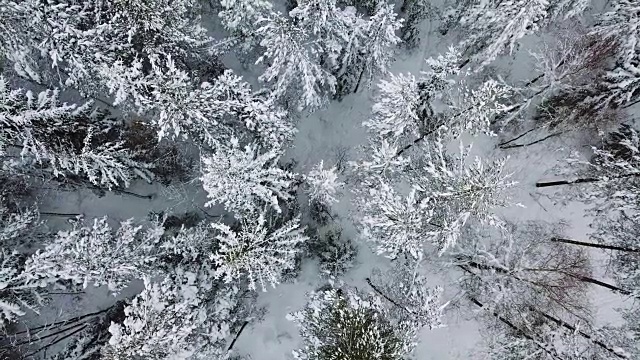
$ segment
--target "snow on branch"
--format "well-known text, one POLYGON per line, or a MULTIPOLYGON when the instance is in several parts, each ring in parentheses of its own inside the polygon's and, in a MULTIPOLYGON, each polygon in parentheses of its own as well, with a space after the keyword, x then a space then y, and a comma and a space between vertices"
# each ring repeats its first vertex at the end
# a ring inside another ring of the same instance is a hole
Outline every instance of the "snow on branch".
POLYGON ((210 269, 205 267, 197 271, 190 271, 179 268, 164 277, 161 281, 153 282, 148 278, 144 278, 145 288, 125 309, 125 319, 120 323, 112 322, 108 332, 112 335, 103 350, 103 356, 109 360, 122 360, 135 358, 192 360, 197 359, 223 359, 227 353, 226 342, 239 321, 236 316, 242 293, 236 286, 215 287, 210 269))
POLYGON ((115 231, 108 223, 107 217, 92 220, 91 225, 83 226, 80 221, 75 221, 71 229, 58 232, 51 243, 47 244, 44 249, 37 252, 26 263, 38 269, 40 277, 54 279, 67 279, 86 288, 88 285, 99 286, 106 285, 110 291, 117 293, 125 287, 130 282, 154 271, 154 263, 157 259, 157 252, 156 247, 165 231, 161 224, 154 222, 147 228, 134 224, 132 219, 120 223, 120 227, 115 231))
POLYGON ((467 163, 469 149, 461 146, 459 154, 454 157, 448 156, 442 142, 437 142, 430 151, 425 152, 422 161, 412 169, 411 174, 407 179, 410 183, 411 189, 407 195, 402 195, 387 178, 379 176, 372 186, 358 193, 357 206, 361 215, 359 222, 364 239, 373 243, 377 252, 395 258, 401 254, 406 253, 417 259, 422 258, 425 243, 435 245, 440 256, 456 243, 464 226, 469 218, 491 222, 495 219, 491 211, 494 207, 504 205, 503 194, 504 190, 515 185, 504 172, 505 158, 487 164, 476 158, 471 164, 467 163))
POLYGON ((202 175, 201 180, 210 200, 204 205, 211 206, 222 203, 228 211, 236 212, 237 217, 244 213, 252 213, 265 204, 280 213, 279 199, 289 200, 292 196, 289 192, 294 180, 294 174, 280 168, 277 163, 281 154, 275 149, 271 149, 265 152, 256 144, 250 144, 241 149, 238 139, 232 138, 229 144, 221 145, 214 154, 202 156, 202 175))
POLYGON ((246 278, 249 284, 249 288, 255 290, 258 286, 265 292, 270 284, 273 288, 278 284, 284 271, 294 269, 301 244, 308 240, 300 226, 300 219, 296 218, 274 227, 268 220, 266 210, 243 220, 240 230, 235 230, 224 224, 220 223, 212 224, 217 233, 215 237, 218 242, 218 248, 210 257, 216 267, 216 277, 221 278, 227 283, 232 283, 240 279, 246 278))
POLYGON ((0 75, 0 154, 7 151, 7 147, 20 148, 20 160, 7 161, 3 159, 6 165, 17 168, 30 166, 34 163, 48 166, 55 177, 76 175, 87 178, 91 184, 105 186, 109 188, 119 186, 127 187, 133 178, 138 177, 151 181, 152 175, 149 170, 150 165, 134 160, 136 154, 125 148, 123 141, 110 141, 108 134, 118 131, 117 126, 112 126, 113 120, 107 117, 108 113, 92 107, 92 102, 78 106, 59 102, 59 90, 47 90, 37 94, 21 89, 14 90, 9 88, 8 82, 0 75))
POLYGON ((304 177, 308 186, 309 201, 316 201, 326 206, 329 206, 339 201, 336 197, 341 189, 344 185, 343 181, 338 180, 337 170, 335 166, 327 170, 324 169, 323 161, 321 161, 304 177))

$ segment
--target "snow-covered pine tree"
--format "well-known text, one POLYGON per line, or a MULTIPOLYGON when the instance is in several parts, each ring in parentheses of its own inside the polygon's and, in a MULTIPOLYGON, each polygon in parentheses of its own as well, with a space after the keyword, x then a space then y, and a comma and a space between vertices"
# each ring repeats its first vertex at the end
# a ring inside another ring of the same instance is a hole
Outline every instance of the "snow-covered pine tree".
POLYGON ((496 1, 462 1, 458 11, 452 11, 458 13, 464 39, 460 44, 465 47, 465 56, 477 62, 483 67, 507 51, 511 54, 517 46, 520 39, 527 35, 532 34, 545 27, 553 20, 559 18, 567 18, 579 15, 589 6, 589 1, 581 0, 519 0, 510 2, 496 1))
POLYGON ((181 0, 177 1, 159 0, 132 3, 125 1, 97 2, 87 3, 82 1, 70 0, 42 3, 36 0, 22 1, 4 0, 3 9, 13 28, 7 27, 0 37, 4 39, 7 59, 11 61, 19 75, 45 85, 53 84, 76 88, 86 95, 101 94, 104 89, 104 83, 116 77, 123 77, 122 71, 131 76, 140 73, 146 73, 149 69, 148 57, 160 54, 167 54, 186 66, 206 57, 211 51, 212 42, 200 22, 199 2, 195 0, 181 0))
POLYGON ((259 40, 255 38, 258 26, 257 21, 270 13, 273 6, 271 2, 266 0, 221 0, 220 4, 222 8, 218 14, 222 23, 231 36, 237 38, 232 40, 241 41, 244 51, 258 44, 259 40))
POLYGON ((73 226, 70 230, 60 231, 44 249, 38 251, 28 259, 27 264, 38 269, 40 278, 65 279, 86 287, 90 285, 97 286, 106 285, 110 291, 116 293, 126 287, 130 281, 152 274, 156 271, 155 261, 158 257, 157 245, 159 244, 164 231, 160 223, 152 222, 150 226, 145 228, 141 225, 135 225, 131 219, 120 223, 120 227, 115 231, 108 223, 107 217, 96 219, 88 226, 82 226, 80 221, 74 221, 73 226))
POLYGON ((211 224, 217 233, 215 237, 217 249, 210 257, 216 268, 215 275, 226 283, 232 283, 240 279, 247 279, 249 288, 255 290, 259 287, 265 292, 269 286, 274 287, 278 284, 284 271, 294 269, 296 265, 296 258, 300 251, 300 245, 308 240, 300 226, 300 218, 295 218, 280 224, 266 210, 259 213, 247 214, 249 217, 242 219, 240 229, 235 230, 225 224, 219 223, 211 224))
POLYGON ((211 206, 222 203, 228 211, 234 212, 236 216, 253 213, 259 208, 265 205, 280 213, 279 199, 286 200, 291 199, 290 189, 294 181, 294 174, 279 168, 277 163, 281 154, 277 149, 264 150, 256 144, 250 144, 242 148, 237 138, 232 138, 229 144, 220 146, 214 154, 202 156, 202 175, 201 180, 210 200, 204 205, 211 206))
POLYGON ((640 49, 638 45, 640 38, 639 22, 640 4, 633 0, 615 0, 610 5, 612 10, 600 15, 593 31, 598 34, 604 36, 608 41, 618 43, 620 51, 617 55, 615 68, 607 74, 605 85, 611 90, 603 100, 621 105, 635 101, 640 93, 640 49))
POLYGON ((322 41, 321 45, 325 50, 327 60, 334 66, 343 46, 343 43, 349 35, 351 18, 355 15, 352 11, 341 9, 338 5, 337 0, 300 0, 297 7, 289 12, 290 17, 293 18, 297 25, 309 32, 322 41))
POLYGON ((416 137, 420 136, 421 131, 420 116, 419 111, 422 99, 421 99, 418 81, 411 73, 403 74, 401 73, 397 75, 393 74, 389 74, 388 79, 382 79, 378 84, 379 93, 377 98, 377 102, 372 106, 373 119, 363 122, 363 125, 371 132, 383 137, 389 137, 396 138, 413 136, 416 137))
MULTIPOLYGON (((249 86, 237 76, 228 71, 224 73, 213 83, 197 84, 191 77, 195 63, 203 59, 211 50, 211 40, 200 24, 197 4, 191 0, 172 2, 155 0, 145 4, 133 5, 118 1, 98 6, 81 6, 73 1, 54 8, 49 4, 32 11, 51 13, 51 18, 59 19, 50 26, 54 28, 32 29, 37 36, 47 36, 51 33, 59 34, 61 41, 47 41, 35 44, 25 40, 23 47, 30 51, 29 46, 52 56, 53 70, 61 70, 53 77, 62 79, 64 86, 76 88, 89 95, 107 93, 113 96, 115 104, 150 117, 159 130, 159 136, 191 136, 212 147, 212 143, 221 139, 226 142, 232 132, 237 130, 236 136, 244 138, 247 132, 265 142, 275 142, 290 138, 294 128, 286 122, 285 114, 270 97, 252 93, 249 86), (83 46, 67 46, 80 42, 83 46), (110 48, 111 43, 119 45, 110 48)), ((19 16, 30 11, 37 3, 29 1, 9 6, 19 16)), ((21 59, 14 59, 20 69, 21 59)), ((25 77, 32 77, 20 70, 25 77)), ((37 82, 45 82, 38 77, 37 82)))
POLYGON ((395 258, 403 252, 417 258, 422 257, 425 244, 431 243, 437 247, 440 254, 454 243, 467 220, 472 216, 486 222, 492 219, 491 208, 506 203, 499 194, 515 184, 508 181, 509 175, 502 173, 506 158, 485 164, 478 157, 471 165, 467 160, 470 150, 461 145, 457 156, 450 156, 446 148, 465 131, 475 135, 482 132, 493 136, 491 126, 496 117, 508 109, 503 103, 511 92, 511 88, 490 80, 473 89, 457 78, 460 53, 452 48, 447 54, 427 60, 430 67, 419 81, 410 75, 392 75, 388 81, 381 82, 377 102, 373 108, 374 116, 362 124, 372 132, 370 158, 354 164, 354 169, 368 187, 357 192, 356 202, 361 215, 359 222, 364 238, 373 242, 378 253, 395 258))
MULTIPOLYGON (((460 75, 459 64, 461 60, 461 53, 456 49, 451 47, 447 53, 426 60, 429 67, 418 80, 411 74, 389 75, 388 80, 382 80, 379 84, 379 93, 372 109, 373 117, 363 123, 376 139, 385 139, 389 143, 398 147, 397 157, 427 139, 431 139, 442 130, 447 129, 448 138, 454 139, 464 132, 492 134, 491 126, 497 117, 511 108, 505 104, 514 92, 511 87, 493 80, 488 80, 475 87, 469 86, 460 75)), ((373 141, 381 146, 383 142, 379 140, 373 141)))
POLYGON ((264 54, 258 59, 257 63, 264 63, 268 66, 260 77, 261 81, 269 83, 274 96, 292 104, 300 109, 305 108, 318 108, 328 100, 328 96, 335 92, 335 77, 321 66, 322 49, 319 42, 313 39, 308 30, 299 26, 279 13, 272 13, 259 20, 259 28, 256 33, 262 38, 260 44, 265 50, 264 54))
POLYGON ((304 343, 304 347, 294 351, 294 358, 302 360, 374 359, 385 360, 399 360, 404 359, 410 354, 414 347, 415 331, 410 325, 393 318, 388 309, 379 297, 361 294, 349 289, 330 289, 312 293, 309 301, 305 308, 287 317, 298 324, 304 343))
POLYGON ((151 359, 178 359, 182 360, 211 359, 224 359, 227 354, 227 346, 226 342, 244 320, 241 309, 242 291, 235 285, 222 285, 216 282, 213 275, 213 270, 206 266, 202 266, 197 270, 178 268, 164 277, 161 281, 154 282, 145 277, 145 288, 125 309, 125 319, 120 323, 112 323, 109 329, 112 337, 102 351, 103 358, 109 360, 121 360, 138 358, 151 359))
POLYGON ((7 324, 15 321, 19 317, 25 315, 27 310, 37 311, 37 309, 42 302, 45 293, 44 288, 50 283, 44 279, 40 278, 37 273, 39 269, 24 261, 28 255, 20 253, 20 249, 29 244, 29 238, 34 229, 38 224, 38 213, 32 209, 24 209, 19 212, 11 212, 4 205, 4 198, 0 205, 0 241, 3 245, 0 249, 0 333, 5 333, 7 324))
POLYGON ((325 170, 323 161, 320 161, 305 177, 305 181, 308 186, 307 192, 308 192, 310 202, 317 202, 327 207, 339 201, 336 197, 344 185, 344 182, 340 181, 336 172, 337 170, 335 166, 325 170))
POLYGON ((92 184, 109 188, 120 186, 127 187, 133 178, 140 177, 148 181, 152 178, 148 165, 134 160, 135 154, 124 148, 122 141, 118 139, 122 130, 120 125, 108 117, 108 113, 87 103, 79 106, 60 102, 58 90, 47 90, 37 94, 21 89, 11 89, 6 79, 0 76, 0 151, 12 151, 18 155, 18 161, 13 158, 3 158, 4 165, 29 172, 38 166, 49 170, 56 177, 76 175, 86 179, 92 184))
POLYGON ((377 6, 375 13, 368 19, 360 25, 358 21, 354 25, 363 27, 360 31, 362 37, 359 41, 359 45, 354 54, 355 59, 348 61, 344 60, 338 81, 342 93, 357 92, 363 80, 368 86, 375 76, 385 73, 393 60, 396 46, 402 41, 396 34, 403 24, 403 19, 399 19, 394 10, 394 6, 385 2, 380 2, 377 6))
POLYGON ((212 83, 205 82, 198 85, 190 77, 187 71, 180 70, 171 56, 150 57, 151 73, 136 83, 127 79, 106 83, 111 92, 116 94, 116 103, 133 102, 138 112, 152 116, 152 122, 158 129, 158 138, 191 138, 210 148, 214 148, 234 136, 263 143, 275 148, 282 146, 292 138, 295 130, 283 110, 276 105, 271 97, 253 93, 249 85, 239 76, 227 69, 212 83))
POLYGON ((425 0, 404 0, 401 11, 404 13, 404 19, 405 19, 400 36, 406 46, 410 49, 418 47, 420 40, 420 27, 423 21, 436 13, 435 7, 432 7, 431 3, 425 0))
MULTIPOLYGON (((202 221, 191 228, 183 225, 171 236, 165 236, 160 245, 162 255, 167 258, 167 262, 184 264, 208 262, 210 254, 215 248, 215 242, 211 241, 213 237, 211 225, 206 221, 202 221)), ((166 233, 171 233, 168 229, 166 233)))
POLYGON ((305 248, 305 254, 318 259, 320 274, 323 278, 334 279, 338 278, 356 265, 358 249, 356 244, 343 230, 339 225, 333 224, 320 227, 316 232, 314 227, 310 229, 310 238, 307 242, 305 248))
POLYGON ((471 218, 484 222, 495 222, 495 217, 491 210, 506 203, 503 194, 505 190, 515 184, 509 180, 509 175, 503 173, 505 158, 486 164, 477 158, 469 165, 467 160, 469 149, 461 145, 459 154, 454 157, 448 155, 441 139, 437 139, 432 148, 425 150, 420 161, 405 170, 405 178, 411 190, 405 195, 395 188, 397 179, 375 176, 370 178, 370 186, 360 191, 356 200, 360 215, 358 222, 364 239, 373 243, 377 252, 395 258, 402 254, 406 254, 418 259, 422 258, 426 245, 433 245, 440 256, 456 243, 467 221, 471 218))

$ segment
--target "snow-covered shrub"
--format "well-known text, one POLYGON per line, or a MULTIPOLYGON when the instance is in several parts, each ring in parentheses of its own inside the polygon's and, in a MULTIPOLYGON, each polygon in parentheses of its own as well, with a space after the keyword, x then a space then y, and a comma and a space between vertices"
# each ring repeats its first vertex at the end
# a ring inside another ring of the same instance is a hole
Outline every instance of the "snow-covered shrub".
POLYGON ((294 351, 294 358, 302 360, 332 360, 355 359, 398 360, 405 359, 413 349, 415 334, 412 328, 403 322, 394 321, 389 312, 378 297, 361 295, 351 290, 330 289, 310 294, 309 302, 304 309, 288 316, 289 319, 295 321, 299 327, 304 343, 304 347, 294 351))
POLYGON ((145 278, 145 288, 125 309, 125 317, 122 323, 112 323, 109 329, 111 336, 103 351, 104 358, 111 360, 126 360, 139 358, 148 359, 182 359, 186 360, 205 359, 223 359, 227 352, 226 341, 242 319, 238 319, 241 294, 239 288, 233 285, 223 286, 216 284, 211 269, 203 266, 197 271, 190 271, 179 268, 159 282, 152 282, 149 278, 145 278))
POLYGON ((308 192, 310 202, 318 202, 325 206, 329 207, 334 203, 338 202, 337 196, 344 185, 344 183, 338 179, 335 166, 325 170, 324 167, 323 161, 321 161, 305 176, 305 180, 308 186, 307 192, 308 192))
POLYGON ((264 292, 269 285, 273 287, 280 283, 281 276, 284 271, 295 267, 297 254, 301 251, 300 246, 308 239, 303 234, 299 218, 295 218, 282 224, 273 224, 267 212, 263 211, 243 219, 240 229, 236 230, 222 223, 211 224, 215 230, 216 250, 210 257, 216 268, 216 276, 223 279, 227 283, 232 283, 240 279, 248 279, 249 288, 255 290, 259 286, 264 292))
POLYGON ((246 145, 243 149, 240 145, 238 139, 232 138, 229 145, 221 146, 215 154, 202 156, 202 177, 203 187, 207 191, 209 201, 204 205, 209 206, 223 204, 226 210, 234 212, 236 216, 253 212, 265 205, 280 213, 279 199, 286 200, 290 199, 289 189, 293 182, 294 175, 278 167, 280 153, 275 149, 264 151, 256 144, 246 145))
POLYGON ((337 226, 328 226, 318 230, 316 235, 309 241, 307 247, 310 255, 318 259, 322 276, 331 277, 339 277, 354 266, 358 250, 356 246, 350 239, 343 235, 342 229, 337 226))
POLYGON ((74 221, 71 229, 58 232, 54 238, 44 249, 37 252, 26 263, 38 268, 43 278, 67 279, 86 287, 90 285, 99 286, 105 285, 115 293, 126 287, 131 280, 138 279, 155 271, 155 262, 158 257, 158 246, 164 231, 161 224, 154 222, 146 228, 141 225, 134 225, 132 218, 119 224, 121 226, 115 231, 108 223, 107 217, 92 220, 92 225, 82 226, 81 221, 74 221))

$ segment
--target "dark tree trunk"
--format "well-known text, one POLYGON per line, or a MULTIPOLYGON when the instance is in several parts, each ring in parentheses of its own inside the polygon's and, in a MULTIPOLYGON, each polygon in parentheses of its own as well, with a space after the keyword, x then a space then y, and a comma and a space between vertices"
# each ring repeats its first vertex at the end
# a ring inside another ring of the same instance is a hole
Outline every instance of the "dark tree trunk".
POLYGON ((360 73, 359 77, 354 90, 353 93, 357 93, 363 77, 366 69, 364 68, 363 68, 360 73))
POLYGON ((228 351, 232 350, 232 349, 234 346, 239 337, 249 323, 249 321, 244 321, 238 332, 231 343, 228 349, 226 350, 228 351))
POLYGON ((528 143, 521 144, 505 145, 499 147, 502 149, 509 149, 513 148, 524 147, 540 143, 548 139, 553 137, 558 136, 564 133, 564 131, 560 131, 560 132, 553 133, 546 136, 542 138, 528 143))
POLYGON ((569 180, 564 180, 545 182, 538 182, 534 185, 538 188, 549 187, 557 186, 584 183, 589 183, 601 181, 601 179, 597 178, 577 178, 579 179, 569 180))
MULTIPOLYGON (((580 178, 572 180, 565 180, 546 182, 537 182, 535 187, 549 187, 563 185, 568 185, 582 183, 589 183, 602 181, 605 179, 599 178, 594 178, 589 177, 585 178, 580 178)), ((638 173, 623 174, 621 175, 608 177, 608 180, 614 180, 627 178, 632 177, 640 176, 640 172, 638 173)))
POLYGON ((640 249, 629 248, 612 245, 601 244, 586 242, 563 238, 552 238, 551 241, 564 243, 581 246, 596 248, 610 250, 622 251, 627 252, 640 252, 640 249))

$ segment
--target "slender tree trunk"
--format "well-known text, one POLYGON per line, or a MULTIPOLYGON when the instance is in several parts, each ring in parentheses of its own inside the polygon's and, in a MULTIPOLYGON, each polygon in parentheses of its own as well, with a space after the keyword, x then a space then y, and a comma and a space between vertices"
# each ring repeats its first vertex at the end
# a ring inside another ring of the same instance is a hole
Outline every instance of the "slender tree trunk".
MULTIPOLYGON (((593 178, 589 177, 587 178, 580 178, 572 180, 565 180, 546 182, 537 182, 535 187, 550 187, 554 186, 575 184, 582 183, 589 183, 603 181, 603 178, 593 178)), ((614 180, 627 178, 632 177, 640 176, 640 172, 635 172, 637 173, 632 173, 619 175, 610 177, 606 180, 614 180)))
POLYGON ((601 181, 603 179, 597 178, 577 178, 579 179, 569 180, 564 180, 545 182, 538 182, 534 185, 538 188, 549 187, 557 186, 584 183, 589 183, 601 181))
POLYGON ((73 217, 80 216, 83 214, 75 213, 65 213, 47 212, 42 212, 42 211, 38 213, 41 215, 51 216, 68 217, 73 217))
POLYGON ((85 324, 85 325, 66 335, 60 338, 59 338, 43 347, 42 347, 31 353, 26 355, 25 358, 28 358, 42 351, 47 349, 63 340, 75 335, 86 328, 87 324, 85 324))
MULTIPOLYGON (((576 333, 600 347, 615 355, 616 357, 624 359, 629 359, 626 355, 618 353, 617 351, 603 342, 593 338, 592 336, 588 334, 583 331, 579 330, 570 324, 543 311, 537 309, 533 307, 529 307, 529 310, 537 313, 559 325, 575 333, 576 333)), ((476 276, 479 276, 463 265, 457 265, 466 272, 476 276)))
POLYGON ((226 350, 228 351, 232 350, 232 349, 234 346, 239 337, 249 323, 249 321, 244 321, 238 332, 231 343, 228 349, 226 350))
POLYGON ((640 249, 629 248, 611 245, 593 243, 580 241, 571 239, 561 238, 553 237, 555 238, 551 238, 551 241, 565 243, 574 245, 581 246, 596 248, 601 249, 621 251, 628 252, 640 252, 640 249))
POLYGON ((365 70, 364 66, 360 73, 357 83, 353 92, 353 93, 357 93, 359 89, 359 87, 363 78, 365 70))
POLYGON ((83 328, 87 326, 87 323, 78 323, 65 328, 43 336, 39 336, 35 339, 29 337, 27 340, 11 345, 16 347, 19 346, 29 344, 39 341, 62 334, 70 330, 75 329, 80 326, 83 328))
POLYGON ((144 199, 152 200, 153 198, 153 194, 145 195, 143 195, 131 192, 126 190, 122 190, 118 189, 119 190, 111 190, 115 193, 119 193, 122 194, 139 198, 144 199))
MULTIPOLYGON (((538 341, 507 319, 502 316, 496 312, 492 312, 491 314, 503 323, 520 335, 527 339, 531 341, 542 350, 556 359, 562 360, 562 358, 558 356, 555 350, 551 350, 545 347, 538 341)), ((483 304, 472 296, 468 296, 468 299, 474 304, 481 308, 484 308, 484 304, 483 304)))
MULTIPOLYGON (((543 74, 545 73, 541 74, 529 81, 523 86, 526 88, 534 84, 541 79, 544 78, 545 74, 543 74)), ((562 59, 561 64, 565 61, 563 60, 562 59)))
POLYGON ((51 324, 47 324, 33 328, 32 328, 11 334, 12 335, 17 335, 25 333, 33 332, 49 327, 62 326, 73 323, 77 322, 88 317, 99 315, 108 311, 115 307, 117 303, 105 309, 90 313, 74 317, 69 319, 56 322, 51 324))
POLYGON ((640 103, 640 99, 639 99, 637 100, 636 100, 630 103, 626 104, 620 108, 624 109, 628 108, 638 103, 640 103))
POLYGON ((550 138, 558 136, 566 132, 564 131, 560 131, 548 135, 540 139, 527 143, 521 144, 517 144, 502 146, 499 147, 502 149, 509 149, 513 148, 524 147, 540 143, 550 138))
POLYGON ((394 300, 384 293, 374 285, 370 279, 371 278, 366 278, 366 281, 371 288, 377 293, 385 299, 390 302, 397 307, 402 309, 410 313, 411 313, 409 310, 399 304, 394 300))
POLYGON ((535 127, 531 129, 530 129, 519 135, 507 141, 504 141, 498 144, 498 147, 502 147, 507 145, 523 137, 532 132, 541 128, 542 127, 535 127))
MULTIPOLYGON (((543 269, 543 271, 562 273, 582 282, 588 283, 600 286, 624 295, 632 295, 632 292, 602 281, 586 276, 558 270, 551 269, 547 270, 543 269)), ((482 264, 472 261, 467 261, 465 265, 469 266, 475 269, 481 270, 494 271, 500 274, 504 274, 510 276, 519 281, 528 282, 527 280, 512 274, 507 270, 493 265, 482 264)), ((523 271, 533 271, 533 269, 523 269, 523 271)), ((466 259, 457 259, 464 262, 466 259)))
POLYGON ((570 273, 566 274, 582 282, 588 283, 600 286, 617 293, 624 295, 632 295, 632 292, 618 287, 614 285, 598 280, 587 276, 571 274, 570 273))
POLYGON ((618 353, 617 351, 608 345, 599 340, 595 339, 590 335, 578 329, 565 321, 555 317, 540 310, 534 308, 530 308, 531 311, 534 311, 540 314, 547 319, 569 330, 574 333, 578 334, 592 342, 594 344, 606 350, 614 355, 619 358, 628 359, 626 355, 618 353))

